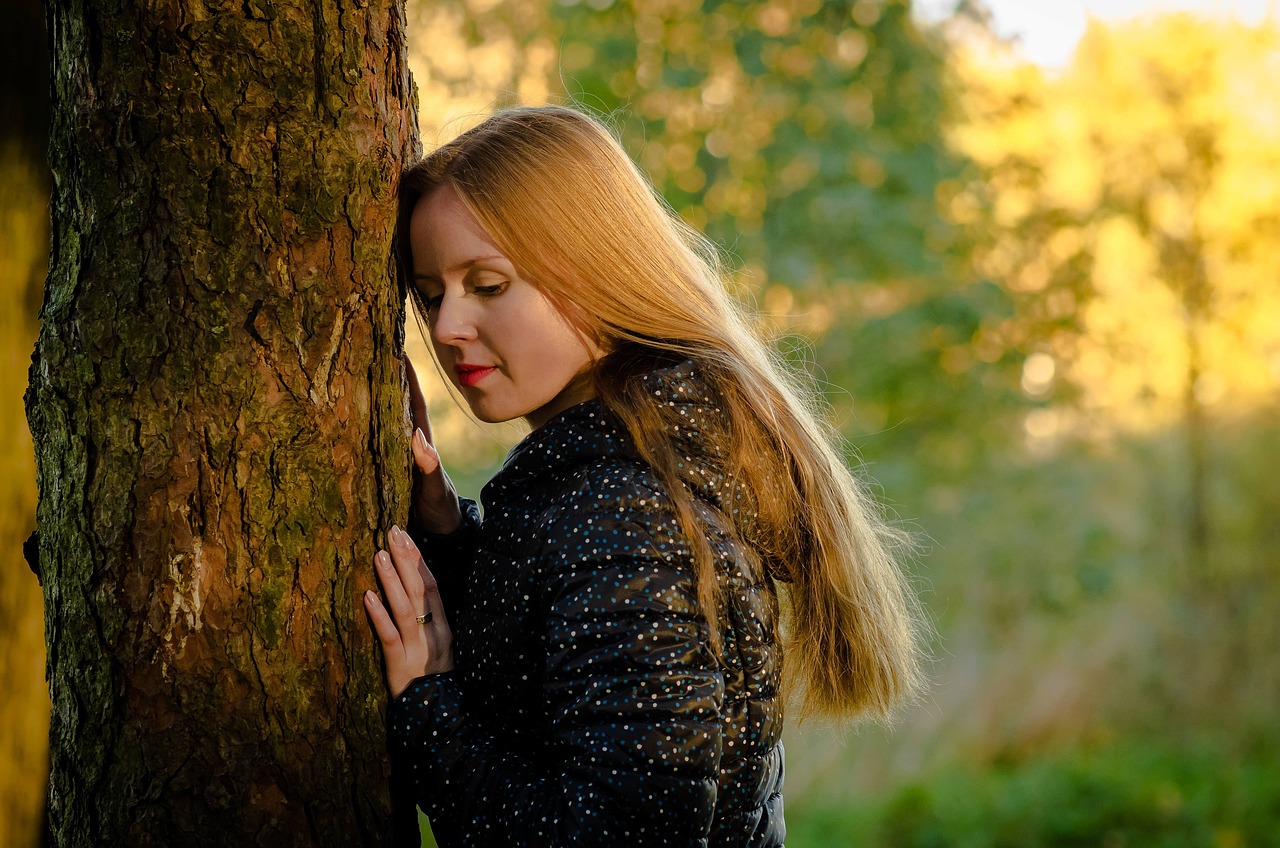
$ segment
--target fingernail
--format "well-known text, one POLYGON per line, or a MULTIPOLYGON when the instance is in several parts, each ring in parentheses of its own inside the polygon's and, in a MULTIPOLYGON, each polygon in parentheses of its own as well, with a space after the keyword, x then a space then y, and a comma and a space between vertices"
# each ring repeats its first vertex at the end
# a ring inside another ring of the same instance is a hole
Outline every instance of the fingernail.
POLYGON ((415 452, 425 452, 427 449, 427 443, 423 432, 420 428, 416 428, 413 437, 413 445, 415 452))
POLYGON ((407 538, 403 530, 396 525, 393 525, 389 534, 391 540, 398 544, 404 544, 407 538))
POLYGON ((375 562, 377 566, 386 569, 390 568, 390 558, 386 551, 379 550, 375 557, 375 562))

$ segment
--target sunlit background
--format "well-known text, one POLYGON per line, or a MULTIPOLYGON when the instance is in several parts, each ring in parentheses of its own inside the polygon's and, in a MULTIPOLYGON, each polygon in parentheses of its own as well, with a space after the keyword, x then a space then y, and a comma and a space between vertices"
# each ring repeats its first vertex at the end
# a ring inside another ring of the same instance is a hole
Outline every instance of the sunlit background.
MULTIPOLYGON (((891 729, 791 726, 787 741, 789 846, 1247 846, 1280 844, 1280 659, 1280 22, 1275 2, 941 2, 778 0, 412 0, 409 10, 423 141, 428 148, 477 122, 492 105, 572 100, 607 117, 677 212, 719 241, 735 271, 734 290, 759 310, 762 330, 822 384, 832 417, 887 509, 923 543, 912 572, 935 626, 932 691, 891 729)), ((18 552, 34 521, 33 461, 21 405, 48 242, 38 108, 11 97, 4 106, 36 120, 4 122, 0 140, 0 470, 0 638, 4 639, 0 712, 0 843, 34 845, 44 792, 46 711, 38 586, 18 552)), ((474 495, 522 431, 468 421, 426 365, 438 443, 464 493, 474 495)), ((421 338, 410 338, 410 354, 427 363, 421 338)))

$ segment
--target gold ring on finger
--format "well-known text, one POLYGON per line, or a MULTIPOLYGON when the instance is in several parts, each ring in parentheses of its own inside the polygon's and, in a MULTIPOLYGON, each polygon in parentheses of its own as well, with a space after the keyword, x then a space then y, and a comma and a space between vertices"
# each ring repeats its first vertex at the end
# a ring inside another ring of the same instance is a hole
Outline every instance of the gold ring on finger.
POLYGON ((417 616, 416 617, 416 621, 420 624, 429 624, 432 620, 432 612, 429 610, 422 614, 417 616))

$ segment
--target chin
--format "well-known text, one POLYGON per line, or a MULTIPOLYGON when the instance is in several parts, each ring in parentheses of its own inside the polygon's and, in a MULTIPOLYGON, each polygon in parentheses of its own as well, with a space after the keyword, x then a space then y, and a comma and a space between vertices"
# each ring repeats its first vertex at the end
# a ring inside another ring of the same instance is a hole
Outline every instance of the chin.
POLYGON ((519 417, 519 415, 505 414, 472 406, 471 411, 475 418, 484 423, 491 424, 505 423, 519 417))

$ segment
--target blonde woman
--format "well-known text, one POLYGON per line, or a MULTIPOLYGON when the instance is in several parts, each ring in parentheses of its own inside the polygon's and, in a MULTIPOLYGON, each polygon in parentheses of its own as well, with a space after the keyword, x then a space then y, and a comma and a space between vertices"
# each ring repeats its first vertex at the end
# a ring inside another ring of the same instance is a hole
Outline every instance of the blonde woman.
POLYGON ((792 692, 806 712, 831 716, 886 715, 920 680, 911 596, 891 553, 893 539, 786 371, 726 292, 714 249, 666 208, 608 130, 578 110, 546 106, 501 111, 406 171, 400 188, 399 265, 426 320, 437 361, 477 417, 490 422, 524 418, 533 429, 482 492, 484 511, 457 496, 442 468, 419 395, 414 398, 415 505, 408 533, 395 528, 375 564, 386 602, 369 592, 365 605, 386 655, 392 760, 442 845, 782 845, 782 704, 792 692))

